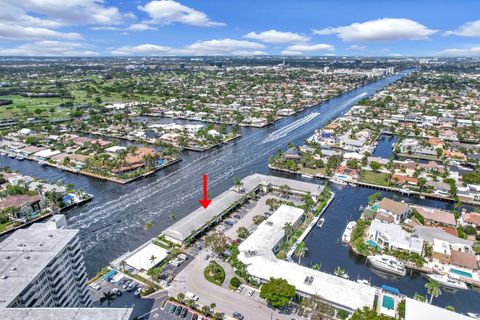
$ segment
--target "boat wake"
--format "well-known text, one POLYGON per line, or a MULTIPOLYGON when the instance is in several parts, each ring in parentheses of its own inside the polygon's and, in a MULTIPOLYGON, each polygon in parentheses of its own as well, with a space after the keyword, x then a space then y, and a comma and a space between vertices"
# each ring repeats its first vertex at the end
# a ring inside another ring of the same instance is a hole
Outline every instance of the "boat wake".
POLYGON ((265 143, 274 141, 284 137, 289 133, 303 125, 309 122, 321 114, 317 112, 313 112, 305 117, 294 122, 276 131, 269 134, 263 141, 265 143))

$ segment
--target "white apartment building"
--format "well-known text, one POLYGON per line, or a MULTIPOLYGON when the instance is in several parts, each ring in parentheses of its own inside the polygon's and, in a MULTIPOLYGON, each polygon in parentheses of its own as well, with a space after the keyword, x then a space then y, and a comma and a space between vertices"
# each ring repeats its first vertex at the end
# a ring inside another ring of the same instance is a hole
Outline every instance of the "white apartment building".
POLYGON ((77 235, 79 230, 66 229, 66 220, 64 215, 55 215, 44 223, 36 223, 28 228, 18 230, 0 243, 0 308, 29 308, 90 307, 92 303, 88 289, 86 285, 87 277, 81 245, 77 235))

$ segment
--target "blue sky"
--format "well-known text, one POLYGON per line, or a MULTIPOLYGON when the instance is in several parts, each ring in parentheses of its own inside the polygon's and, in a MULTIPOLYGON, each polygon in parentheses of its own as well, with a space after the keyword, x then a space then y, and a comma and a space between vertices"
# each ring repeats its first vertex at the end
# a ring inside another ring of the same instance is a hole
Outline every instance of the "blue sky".
POLYGON ((263 54, 316 56, 321 55, 410 56, 480 56, 480 1, 470 0, 415 0, 327 0, 177 0, 130 1, 100 0, 0 0, 0 55, 43 56, 93 56, 130 55, 134 56, 165 55, 259 55, 263 54))

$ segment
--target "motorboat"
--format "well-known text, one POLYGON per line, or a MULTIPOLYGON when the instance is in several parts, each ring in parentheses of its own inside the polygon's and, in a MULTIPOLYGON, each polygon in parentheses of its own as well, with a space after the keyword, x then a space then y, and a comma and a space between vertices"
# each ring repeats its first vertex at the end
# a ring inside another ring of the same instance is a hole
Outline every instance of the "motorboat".
POLYGON ((317 223, 317 227, 321 228, 322 227, 323 227, 325 221, 324 218, 320 218, 322 219, 319 219, 317 223))
POLYGON ((448 275, 429 274, 428 277, 433 280, 437 282, 443 286, 448 288, 466 290, 468 289, 467 284, 464 282, 454 278, 449 275, 448 275))
POLYGON ((312 179, 313 179, 313 176, 308 174, 303 174, 301 175, 303 178, 312 179))
POLYGON ((342 236, 342 242, 345 243, 349 243, 351 238, 351 234, 353 230, 356 225, 356 222, 354 221, 352 221, 348 223, 344 232, 342 236))
POLYGON ((475 319, 480 319, 480 314, 471 312, 468 312, 467 315, 472 318, 475 319))
POLYGON ((356 282, 362 284, 366 285, 370 285, 370 282, 368 280, 364 279, 357 279, 356 282))
POLYGON ((25 159, 23 156, 19 155, 15 157, 16 160, 20 160, 21 161, 25 159))
POLYGON ((372 255, 367 257, 367 260, 373 267, 386 272, 401 276, 405 276, 406 270, 404 264, 396 259, 395 257, 387 255, 372 255))

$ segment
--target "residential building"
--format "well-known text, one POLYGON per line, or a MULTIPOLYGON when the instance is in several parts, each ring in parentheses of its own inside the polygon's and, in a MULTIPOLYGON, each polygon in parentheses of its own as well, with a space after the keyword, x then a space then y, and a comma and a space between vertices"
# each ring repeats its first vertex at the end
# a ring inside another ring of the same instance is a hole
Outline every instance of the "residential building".
POLYGON ((63 307, 89 307, 92 303, 86 283, 87 277, 83 259, 82 250, 78 236, 79 230, 67 229, 65 215, 55 215, 46 222, 34 224, 28 228, 18 230, 0 243, 0 308, 63 307))
POLYGON ((395 201, 388 198, 384 198, 378 203, 379 211, 380 211, 384 213, 389 214, 394 217, 394 221, 395 223, 399 223, 407 218, 410 214, 412 210, 409 206, 402 202, 395 201))
POLYGON ((377 245, 383 248, 404 250, 413 253, 417 253, 421 255, 423 250, 423 239, 417 236, 403 230, 400 225, 381 222, 377 220, 373 220, 368 231, 368 238, 376 242, 377 245))
POLYGON ((432 225, 436 225, 448 227, 456 227, 456 220, 454 215, 450 212, 435 208, 419 206, 410 206, 414 209, 424 218, 425 223, 432 225))

